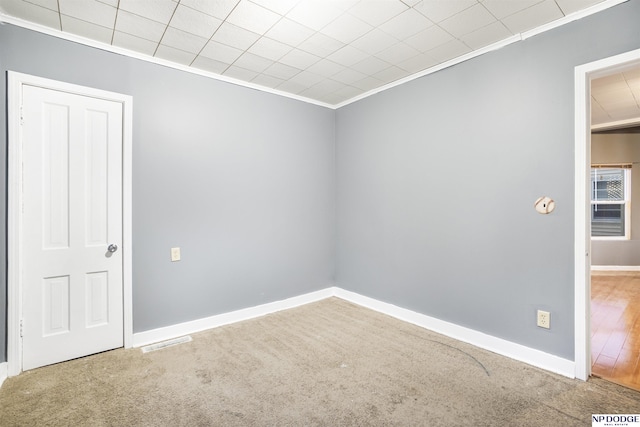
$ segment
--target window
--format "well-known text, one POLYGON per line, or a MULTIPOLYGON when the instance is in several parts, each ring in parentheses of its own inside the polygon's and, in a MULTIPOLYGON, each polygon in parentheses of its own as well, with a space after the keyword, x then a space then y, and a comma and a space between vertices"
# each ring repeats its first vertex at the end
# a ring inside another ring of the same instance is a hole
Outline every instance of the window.
POLYGON ((631 165, 600 165, 591 167, 591 237, 613 239, 619 238, 630 239, 630 181, 631 165))

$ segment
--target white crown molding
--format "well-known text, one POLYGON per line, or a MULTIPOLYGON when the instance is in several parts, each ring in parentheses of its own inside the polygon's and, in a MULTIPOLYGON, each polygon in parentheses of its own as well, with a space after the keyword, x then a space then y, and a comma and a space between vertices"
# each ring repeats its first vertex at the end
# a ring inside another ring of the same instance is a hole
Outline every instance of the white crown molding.
POLYGON ((334 109, 334 106, 315 100, 290 93, 269 88, 248 82, 203 70, 194 67, 190 67, 147 55, 134 51, 100 42, 70 33, 65 32, 10 16, 0 12, 0 23, 7 23, 62 39, 74 42, 106 51, 167 67, 236 85, 280 96, 327 108, 334 109))
POLYGON ((484 54, 526 39, 596 13, 617 5, 629 1, 627 0, 606 0, 600 3, 569 15, 531 30, 515 35, 478 50, 474 51, 414 74, 393 82, 381 87, 376 88, 336 105, 335 108, 337 109, 386 90, 427 75, 432 74, 443 69, 450 67, 484 54))
POLYGON ((75 42, 96 48, 190 73, 284 97, 308 103, 335 110, 381 92, 452 66, 519 41, 526 39, 612 7, 629 0, 606 0, 602 2, 531 30, 510 37, 480 49, 468 53, 414 74, 366 92, 350 99, 334 105, 282 91, 280 91, 218 74, 182 65, 90 39, 65 32, 10 16, 0 12, 0 21, 36 31, 59 38, 75 42))
POLYGON ((617 129, 633 127, 640 125, 640 117, 635 118, 622 120, 621 120, 593 125, 591 127, 591 131, 594 132, 617 129))

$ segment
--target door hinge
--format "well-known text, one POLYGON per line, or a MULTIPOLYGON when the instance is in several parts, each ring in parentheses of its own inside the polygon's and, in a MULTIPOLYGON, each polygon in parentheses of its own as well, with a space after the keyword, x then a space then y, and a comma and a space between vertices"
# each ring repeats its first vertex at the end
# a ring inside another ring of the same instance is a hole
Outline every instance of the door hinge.
POLYGON ((22 339, 23 335, 23 321, 21 318, 20 323, 20 336, 22 339))
POLYGON ((23 111, 23 107, 21 104, 20 109, 20 125, 23 125, 24 123, 24 116, 23 111))

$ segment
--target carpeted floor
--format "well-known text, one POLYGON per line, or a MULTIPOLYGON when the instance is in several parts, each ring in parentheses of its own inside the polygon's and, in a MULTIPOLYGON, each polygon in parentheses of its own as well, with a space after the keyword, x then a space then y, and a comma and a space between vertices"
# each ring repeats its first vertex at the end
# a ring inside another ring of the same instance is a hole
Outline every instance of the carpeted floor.
POLYGON ((585 382, 571 380, 453 340, 332 297, 317 303, 192 335, 194 341, 144 354, 138 349, 112 351, 26 372, 5 381, 0 391, 0 426, 216 426, 591 426, 591 413, 640 413, 640 393, 596 379, 585 382))

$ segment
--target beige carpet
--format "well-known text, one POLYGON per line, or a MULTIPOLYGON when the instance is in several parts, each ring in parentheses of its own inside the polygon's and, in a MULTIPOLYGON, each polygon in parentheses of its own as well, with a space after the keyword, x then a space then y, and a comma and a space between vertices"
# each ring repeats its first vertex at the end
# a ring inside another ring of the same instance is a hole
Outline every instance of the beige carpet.
POLYGON ((27 372, 6 380, 0 391, 0 426, 410 426, 590 426, 593 413, 640 413, 640 393, 596 379, 585 382, 567 379, 447 338, 338 299, 333 298, 298 308, 193 335, 194 341, 144 354, 139 349, 117 350, 27 372))

